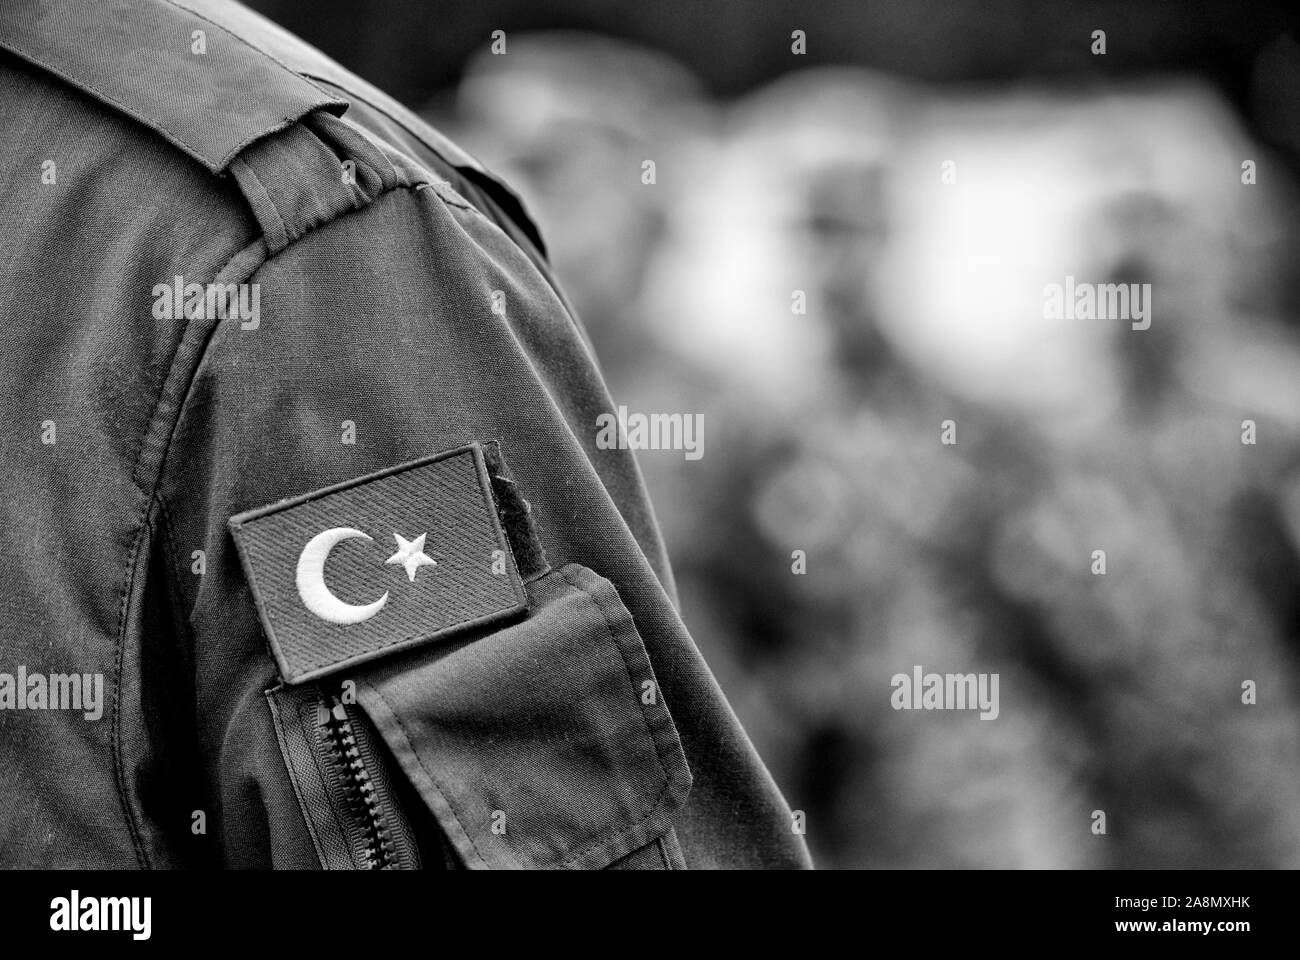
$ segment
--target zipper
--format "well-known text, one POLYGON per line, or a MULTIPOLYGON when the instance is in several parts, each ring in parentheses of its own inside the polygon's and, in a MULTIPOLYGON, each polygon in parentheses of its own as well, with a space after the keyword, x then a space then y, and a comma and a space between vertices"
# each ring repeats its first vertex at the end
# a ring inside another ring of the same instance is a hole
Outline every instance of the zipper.
POLYGON ((294 687, 278 686, 266 692, 285 764, 320 863, 324 869, 350 870, 417 869, 421 867, 420 841, 403 806, 413 802, 405 791, 404 774, 396 770, 381 738, 360 706, 346 702, 328 688, 313 683, 294 687))
POLYGON ((324 729, 325 739, 336 773, 342 785, 346 807, 351 811, 353 821, 360 826, 360 859, 365 869, 383 869, 391 864, 391 844, 366 763, 362 758, 353 723, 340 699, 333 696, 327 708, 324 729))
POLYGON ((376 737, 358 709, 332 694, 322 701, 316 741, 324 767, 328 770, 326 785, 335 814, 341 825, 355 865, 362 869, 377 870, 419 868, 419 855, 412 831, 394 797, 393 786, 380 753, 376 737))

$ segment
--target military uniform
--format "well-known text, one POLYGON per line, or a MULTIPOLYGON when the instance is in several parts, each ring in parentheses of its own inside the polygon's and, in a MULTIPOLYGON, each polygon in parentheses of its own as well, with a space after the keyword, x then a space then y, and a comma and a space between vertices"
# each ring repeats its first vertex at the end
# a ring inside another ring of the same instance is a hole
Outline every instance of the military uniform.
POLYGON ((796 867, 809 864, 799 828, 682 625, 660 535, 631 453, 596 446, 596 417, 614 409, 585 337, 550 275, 541 238, 516 198, 461 150, 377 90, 245 8, 214 2, 7 2, 0 9, 0 225, 0 382, 3 479, 0 522, 0 861, 5 867, 564 868, 796 867))

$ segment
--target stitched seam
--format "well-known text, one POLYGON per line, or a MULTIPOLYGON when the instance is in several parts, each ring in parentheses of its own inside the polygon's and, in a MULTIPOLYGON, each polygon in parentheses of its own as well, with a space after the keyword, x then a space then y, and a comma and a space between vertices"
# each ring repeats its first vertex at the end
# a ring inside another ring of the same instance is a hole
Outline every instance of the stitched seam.
MULTIPOLYGON (((132 481, 144 496, 144 504, 137 522, 139 526, 130 551, 121 598, 116 643, 112 745, 117 791, 133 842, 138 863, 147 869, 152 867, 144 846, 135 810, 130 801, 127 785, 125 755, 122 741, 121 690, 131 594, 135 586, 140 547, 147 530, 154 503, 163 487, 172 441, 185 410, 197 371, 202 363, 221 320, 214 320, 203 341, 181 390, 173 418, 157 453, 157 465, 148 490, 141 482, 139 471, 149 440, 159 427, 159 419, 178 358, 194 325, 204 320, 193 317, 183 328, 165 370, 157 397, 132 468, 132 481)), ((247 245, 235 251, 215 273, 218 278, 253 245, 247 245)), ((250 270, 250 274, 260 268, 259 264, 250 270)))
MULTIPOLYGON (((161 450, 159 478, 154 485, 155 490, 161 487, 166 476, 166 467, 170 457, 170 451, 176 428, 184 418, 197 373, 205 361, 222 321, 218 318, 213 323, 196 357, 183 388, 178 391, 176 416, 161 450)), ((398 184, 377 194, 370 203, 362 207, 339 211, 338 215, 314 226, 273 253, 269 252, 244 275, 246 282, 282 255, 294 249, 301 241, 316 230, 366 209, 381 198, 400 189, 408 189, 412 185, 398 184)), ((221 276, 234 260, 258 243, 266 243, 263 237, 254 243, 236 252, 217 273, 217 277, 221 276)), ((169 363, 167 379, 170 379, 171 367, 169 363)), ((176 359, 173 353, 172 363, 176 359)))
MULTIPOLYGON (((151 864, 144 846, 140 825, 128 791, 122 732, 122 682, 131 595, 135 587, 142 542, 150 527, 156 495, 161 486, 172 434, 182 412, 178 406, 176 418, 158 455, 158 468, 149 490, 141 483, 139 472, 149 441, 157 428, 173 371, 193 324, 200 321, 192 319, 183 328, 166 367, 148 424, 141 438, 131 472, 132 482, 145 497, 137 522, 138 527, 127 558, 125 578, 119 602, 119 614, 116 638, 113 711, 111 737, 112 752, 117 790, 139 865, 150 870, 151 864)), ((249 247, 244 247, 232 254, 216 273, 218 277, 249 247)), ((187 379, 186 396, 194 375, 187 379)), ((206 342, 199 359, 206 353, 206 342)))
MULTIPOLYGON (((263 691, 276 734, 277 742, 304 824, 311 839, 322 869, 326 868, 324 846, 317 835, 319 827, 307 813, 307 803, 303 797, 303 787, 300 782, 301 778, 293 764, 287 740, 291 733, 286 727, 282 706, 293 709, 292 699, 287 697, 284 705, 275 703, 275 689, 263 691)), ((297 718, 300 726, 302 718, 297 718)))
POLYGON ((448 206, 466 210, 484 221, 488 225, 503 233, 512 245, 519 246, 501 229, 500 225, 478 208, 462 198, 456 193, 450 183, 440 181, 432 182, 420 184, 420 189, 430 189, 448 206), (448 196, 441 187, 451 192, 451 196, 448 196))
MULTIPOLYGON (((327 95, 331 95, 329 90, 320 87, 318 83, 323 83, 335 90, 342 91, 346 96, 363 104, 393 122, 446 164, 454 169, 464 168, 474 170, 474 166, 457 163, 427 138, 417 129, 385 107, 358 93, 354 90, 331 79, 306 70, 298 74, 311 81, 318 81, 317 88, 327 95)), ((465 154, 474 164, 478 163, 477 159, 465 154)), ((416 161, 417 166, 424 166, 415 158, 410 158, 416 161)))
MULTIPOLYGON (((352 151, 357 155, 350 157, 370 170, 381 184, 385 181, 384 170, 389 173, 393 182, 412 182, 409 175, 413 164, 420 172, 428 172, 399 150, 397 151, 402 158, 413 161, 399 168, 385 150, 385 146, 396 149, 395 145, 390 144, 374 132, 342 115, 337 116, 331 115, 332 119, 338 123, 361 142, 362 149, 352 151)), ((323 131, 304 124, 310 132, 333 153, 336 146, 346 146, 336 142, 328 130, 323 131)), ((358 184, 353 184, 354 188, 359 189, 358 184)))
POLYGON ((368 209, 379 200, 400 190, 409 190, 413 192, 422 184, 398 183, 379 192, 367 203, 362 206, 341 210, 334 216, 310 227, 281 248, 269 254, 248 274, 249 278, 277 259, 282 255, 294 249, 299 242, 318 230, 352 215, 368 209))
MULTIPOLYGON (((140 440, 132 470, 132 481, 145 498, 136 522, 137 530, 127 558, 124 584, 121 591, 116 639, 111 747, 117 792, 138 864, 147 869, 152 868, 143 840, 141 827, 128 790, 123 740, 122 709, 122 687, 127 627, 142 545, 156 496, 164 486, 176 429, 185 417, 197 374, 207 357, 220 326, 220 319, 214 319, 204 336, 183 384, 176 391, 176 409, 157 453, 158 467, 146 489, 139 476, 140 466, 151 437, 161 428, 159 418, 177 360, 194 325, 209 318, 193 318, 184 326, 167 364, 148 424, 140 440)), ((371 206, 381 198, 400 189, 416 192, 419 184, 400 183, 380 192, 365 206, 342 211, 337 216, 314 226, 273 254, 266 255, 248 271, 246 278, 251 277, 315 230, 371 206)), ((236 250, 216 272, 218 278, 243 254, 250 249, 251 245, 236 250)), ((176 141, 180 146, 190 149, 184 142, 176 141)))
MULTIPOLYGON (((160 488, 155 495, 163 518, 163 530, 166 542, 165 552, 168 556, 171 571, 174 597, 178 603, 183 632, 188 643, 189 651, 187 658, 193 679, 195 668, 195 658, 197 651, 197 638, 186 609, 179 560, 179 551, 174 534, 174 522, 165 497, 160 488)), ((200 727, 197 696, 190 703, 191 719, 196 734, 200 727)), ((211 798, 204 796, 204 802, 208 804, 211 798)), ((206 576, 206 553, 204 559, 206 576)))
MULTIPOLYGON (((114 695, 111 735, 111 746, 117 791, 138 863, 146 869, 151 869, 150 859, 144 847, 141 829, 127 789, 124 749, 122 739, 122 686, 126 641, 125 633, 129 619, 131 594, 134 589, 142 542, 148 529, 160 477, 155 477, 153 490, 146 490, 139 480, 139 469, 162 408, 171 374, 190 329, 188 322, 181 331, 165 369, 148 423, 141 437, 131 471, 132 482, 145 497, 136 523, 138 527, 127 558, 125 578, 119 600, 119 614, 115 642, 114 695)), ((238 256, 240 251, 236 251, 218 271, 217 275, 238 256)), ((165 448, 159 461, 165 458, 165 448)))
POLYGON ((440 188, 449 185, 437 183, 422 183, 417 189, 424 189, 431 190, 437 194, 446 204, 477 213, 481 216, 484 216, 481 212, 467 202, 459 199, 453 191, 451 196, 446 195, 440 188))
MULTIPOLYGON (((256 185, 261 194, 260 199, 270 210, 274 215, 278 224, 278 235, 276 239, 282 241, 282 247, 296 238, 291 236, 279 210, 266 187, 252 166, 245 161, 239 160, 240 168, 246 172, 256 185)), ((257 211, 255 207, 253 212, 256 217, 257 211)), ((266 237, 265 229, 262 236, 266 237)))
POLYGON ((186 12, 216 27, 224 33, 230 36, 244 46, 280 67, 296 79, 299 79, 321 92, 326 93, 304 75, 291 67, 266 50, 250 41, 241 35, 234 32, 222 24, 212 20, 203 14, 174 0, 164 0, 170 5, 186 12))
POLYGON ((252 135, 222 157, 218 169, 224 169, 230 161, 252 142, 283 129, 307 113, 330 104, 345 103, 329 95, 316 84, 284 63, 274 56, 223 25, 205 16, 201 13, 172 0, 164 0, 170 5, 208 23, 258 55, 274 63, 296 80, 299 80, 329 99, 324 103, 317 103, 295 116, 289 116, 273 128, 252 135))
MULTIPOLYGON (((188 154, 214 173, 220 173, 228 163, 252 142, 277 132, 309 113, 327 106, 343 103, 300 74, 293 73, 319 92, 326 100, 319 103, 305 103, 301 113, 286 118, 273 127, 255 133, 226 154, 214 165, 199 148, 169 129, 155 122, 146 114, 135 111, 119 100, 101 89, 50 64, 42 58, 26 49, 5 44, 4 48, 66 82, 70 86, 118 109, 122 114, 147 127, 188 154)), ((200 19, 207 19, 196 13, 200 19)), ((224 30, 219 24, 212 24, 224 30)), ((258 50, 264 56, 269 56, 258 50)))
MULTIPOLYGON (((236 163, 248 175, 256 186, 260 199, 274 214, 279 227, 276 253, 319 227, 336 220, 345 213, 363 209, 385 194, 401 186, 425 187, 424 181, 411 181, 407 170, 398 170, 365 130, 341 118, 334 118, 347 126, 350 131, 363 142, 368 151, 352 150, 347 158, 356 162, 358 168, 367 170, 381 186, 385 180, 384 169, 392 174, 393 185, 382 188, 370 198, 357 187, 350 192, 351 210, 340 210, 318 222, 295 223, 301 230, 291 230, 278 208, 275 197, 257 173, 253 164, 236 155, 230 162, 233 170, 236 163)), ((326 142, 320 131, 303 122, 303 128, 329 150, 334 151, 334 144, 326 142)), ((322 199, 322 190, 313 190, 313 197, 322 199)), ((245 198, 250 206, 254 206, 254 200, 245 193, 245 198)), ((255 206, 253 212, 260 225, 261 219, 255 206)))
MULTIPOLYGON (((139 469, 150 439, 161 427, 159 418, 177 360, 194 325, 209 318, 193 318, 184 326, 167 364, 148 424, 141 438, 132 469, 132 481, 145 497, 137 521, 137 530, 126 563, 125 579, 119 600, 119 614, 115 645, 114 698, 111 737, 111 751, 115 772, 115 785, 138 865, 150 870, 152 866, 143 842, 141 827, 130 799, 122 737, 122 680, 131 594, 135 585, 141 545, 149 523, 155 497, 165 487, 168 465, 177 428, 186 416, 196 377, 208 355, 221 325, 219 318, 213 320, 197 350, 183 383, 175 392, 175 410, 157 453, 158 467, 146 489, 139 476, 139 469)), ((299 242, 314 231, 374 205, 381 198, 404 188, 416 195, 419 184, 400 183, 379 192, 366 206, 341 211, 337 216, 314 226, 274 253, 268 253, 248 270, 245 279, 252 277, 284 252, 294 249, 299 242)), ((266 244, 260 237, 255 243, 236 250, 216 272, 218 278, 242 255, 258 243, 266 244)))
POLYGON ((258 131, 239 143, 220 159, 218 171, 223 172, 227 169, 232 161, 237 157, 250 145, 255 142, 275 134, 298 122, 307 115, 328 105, 327 102, 307 107, 302 113, 288 116, 268 129, 258 131))
MULTIPOLYGON (((518 203, 527 225, 508 214, 493 197, 488 197, 502 215, 523 233, 541 261, 549 264, 540 226, 534 222, 523 201, 508 184, 484 168, 481 162, 463 148, 453 143, 452 147, 458 150, 468 162, 459 163, 391 108, 378 103, 336 80, 314 73, 308 68, 298 74, 313 82, 326 95, 338 95, 336 91, 369 107, 398 126, 438 158, 456 171, 460 177, 479 190, 484 189, 463 172, 468 170, 493 182, 518 203), (528 235, 536 233, 536 239, 528 235), (329 90, 319 84, 329 86, 329 90)), ((494 226, 502 229, 500 223, 489 217, 494 226)), ((398 109, 410 113, 399 103, 394 103, 398 109)), ((417 165, 424 166, 417 160, 417 165)))
MULTIPOLYGON (((168 434, 159 458, 161 466, 159 481, 154 484, 155 490, 159 487, 164 476, 176 427, 184 417, 197 371, 202 366, 222 321, 216 317, 197 356, 183 389, 178 392, 177 413, 171 430, 168 434)), ((367 209, 383 197, 403 189, 414 190, 419 184, 400 183, 381 191, 368 203, 363 206, 339 211, 337 215, 313 226, 273 253, 269 252, 243 276, 246 281, 284 254, 294 249, 301 241, 317 230, 367 209)), ((265 237, 260 239, 236 252, 216 273, 217 278, 243 253, 256 246, 258 242, 265 243, 265 237)), ((169 363, 167 376, 164 380, 164 390, 177 354, 189 329, 188 324, 169 363)), ((194 323, 209 318, 197 318, 194 323)), ((154 425, 151 417, 150 431, 154 425)), ((158 414, 155 405, 154 418, 158 414)), ((140 465, 137 457, 136 470, 140 465)))
POLYGON ((153 130, 165 139, 202 163, 205 167, 212 169, 202 152, 179 136, 144 116, 138 115, 120 101, 96 87, 92 87, 70 74, 51 65, 38 56, 16 46, 10 48, 21 57, 60 78, 71 86, 115 107, 127 116, 153 130))
MULTIPOLYGON (((185 417, 197 374, 207 357, 222 322, 219 318, 215 318, 205 336, 183 385, 176 392, 176 411, 170 427, 162 443, 158 458, 159 466, 150 491, 140 485, 137 474, 143 453, 143 445, 138 453, 133 471, 133 479, 150 501, 165 484, 168 465, 176 430, 185 417)), ((282 254, 295 248, 300 241, 315 230, 367 208, 381 197, 411 185, 399 184, 377 194, 370 204, 363 207, 340 211, 337 216, 314 227, 274 253, 269 252, 244 274, 245 282, 282 254)), ((146 439, 153 433, 157 419, 177 357, 193 324, 200 323, 209 318, 195 318, 185 327, 169 362, 163 384, 146 432, 146 439)), ((264 237, 235 252, 215 274, 219 279, 235 260, 260 243, 265 244, 264 237)))
POLYGON ((115 642, 114 701, 112 718, 111 743, 116 785, 120 803, 127 823, 138 865, 151 870, 151 863, 145 850, 135 811, 128 798, 122 739, 121 705, 125 647, 125 633, 129 610, 129 599, 134 585, 140 545, 148 525, 148 517, 152 503, 150 499, 146 497, 146 506, 139 520, 139 526, 128 556, 126 578, 119 601, 119 619, 115 642))
MULTIPOLYGON (((289 780, 303 818, 305 826, 316 850, 318 860, 324 869, 325 863, 324 848, 317 835, 317 826, 307 814, 307 805, 302 795, 302 785, 294 767, 287 741, 290 732, 285 729, 285 723, 282 713, 281 705, 275 703, 275 689, 264 690, 264 695, 271 717, 282 759, 289 776, 289 780)), ((283 706, 292 706, 288 702, 283 706)))
MULTIPOLYGON (((568 858, 560 862, 560 866, 568 866, 598 847, 627 834, 657 811, 663 799, 673 784, 659 754, 659 748, 644 712, 640 707, 638 698, 638 711, 649 737, 656 763, 664 777, 664 785, 643 813, 625 825, 608 828, 598 833, 582 847, 572 852, 568 858)), ((429 779, 461 831, 483 863, 489 862, 450 802, 438 777, 415 749, 410 735, 401 717, 379 687, 371 684, 370 688, 383 702, 401 730, 411 754, 429 779)), ((634 696, 636 692, 635 680, 608 618, 600 604, 595 601, 590 593, 562 569, 557 572, 574 590, 600 613, 608 638, 618 651, 634 696)))
MULTIPOLYGON (((183 602, 184 598, 179 560, 179 551, 174 535, 174 522, 163 493, 159 490, 155 494, 163 520, 162 528, 168 548, 166 551, 171 572, 175 598, 183 602)), ((195 650, 196 639, 188 615, 181 616, 184 633, 190 644, 191 651, 195 650)))
MULTIPOLYGON (((560 293, 557 279, 553 277, 549 264, 545 270, 529 256, 501 225, 476 206, 470 205, 463 208, 477 215, 491 229, 502 235, 510 246, 514 247, 529 264, 532 270, 547 288, 567 320, 587 358, 595 370, 600 369, 592 346, 565 298, 560 293)), ((459 208, 463 205, 450 200, 435 187, 442 185, 455 192, 449 183, 442 181, 431 181, 424 185, 416 185, 417 191, 425 186, 435 188, 433 192, 445 206, 459 208)), ((452 219, 469 244, 486 255, 488 252, 480 241, 470 233, 465 224, 453 214, 452 219)), ((514 329, 507 324, 512 339, 517 340, 514 329)), ((533 370, 533 361, 528 357, 529 368, 533 370)), ((546 258, 541 256, 542 264, 547 264, 546 258)))

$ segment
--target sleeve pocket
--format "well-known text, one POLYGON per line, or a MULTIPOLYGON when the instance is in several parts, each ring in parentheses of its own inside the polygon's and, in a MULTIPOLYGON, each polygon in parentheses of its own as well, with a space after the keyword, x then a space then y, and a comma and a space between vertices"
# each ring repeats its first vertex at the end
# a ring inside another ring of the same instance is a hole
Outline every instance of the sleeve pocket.
POLYGON ((613 584, 584 567, 571 563, 528 583, 529 615, 518 623, 367 670, 357 678, 357 698, 464 865, 472 869, 671 869, 685 866, 671 820, 690 792, 691 776, 674 723, 656 682, 644 644, 613 584))

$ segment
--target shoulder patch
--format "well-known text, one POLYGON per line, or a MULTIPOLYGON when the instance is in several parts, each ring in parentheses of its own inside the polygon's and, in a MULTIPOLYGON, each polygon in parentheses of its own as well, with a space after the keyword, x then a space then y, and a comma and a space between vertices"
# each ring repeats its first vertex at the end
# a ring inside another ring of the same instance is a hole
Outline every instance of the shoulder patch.
POLYGON ((285 684, 298 684, 395 652, 443 638, 524 612, 528 602, 523 583, 497 513, 482 447, 476 443, 232 517, 229 523, 273 655, 285 684))

